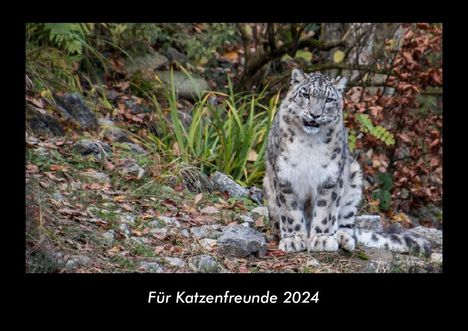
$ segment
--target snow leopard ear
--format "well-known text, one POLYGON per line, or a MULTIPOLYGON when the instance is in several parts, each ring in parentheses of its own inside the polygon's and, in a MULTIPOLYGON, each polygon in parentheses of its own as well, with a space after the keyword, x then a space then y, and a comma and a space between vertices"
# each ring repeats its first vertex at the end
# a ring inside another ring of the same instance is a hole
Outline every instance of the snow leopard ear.
POLYGON ((291 85, 294 85, 299 83, 306 79, 307 75, 300 69, 294 69, 292 70, 291 79, 291 85))
POLYGON ((346 87, 348 80, 346 77, 342 77, 338 76, 333 81, 333 82, 339 93, 343 93, 346 87))

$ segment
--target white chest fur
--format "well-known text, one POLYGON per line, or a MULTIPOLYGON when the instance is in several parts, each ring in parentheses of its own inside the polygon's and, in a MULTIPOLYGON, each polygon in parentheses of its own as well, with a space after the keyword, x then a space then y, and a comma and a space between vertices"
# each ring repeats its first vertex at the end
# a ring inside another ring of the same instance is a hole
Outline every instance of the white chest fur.
POLYGON ((288 180, 294 188, 299 200, 304 200, 311 195, 316 196, 318 187, 331 177, 334 180, 338 172, 338 162, 330 160, 330 146, 322 142, 320 135, 313 135, 301 134, 291 143, 286 144, 284 154, 288 158, 280 157, 278 161, 279 170, 278 175, 281 179, 288 180), (303 139, 303 144, 299 141, 303 139))

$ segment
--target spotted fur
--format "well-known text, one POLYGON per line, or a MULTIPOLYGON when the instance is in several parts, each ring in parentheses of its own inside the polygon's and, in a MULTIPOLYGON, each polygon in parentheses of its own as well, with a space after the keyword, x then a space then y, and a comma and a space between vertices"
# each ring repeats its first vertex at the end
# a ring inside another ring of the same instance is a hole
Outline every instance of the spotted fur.
POLYGON ((418 237, 402 234, 388 234, 356 229, 354 225, 357 207, 361 199, 362 185, 362 173, 359 165, 350 154, 347 143, 347 134, 342 118, 343 99, 342 94, 346 84, 346 78, 331 79, 319 73, 306 74, 296 68, 292 73, 291 86, 276 115, 269 134, 266 161, 266 175, 264 179, 264 186, 273 234, 280 235, 280 249, 287 251, 335 251, 341 248, 350 251, 354 250, 356 242, 372 247, 383 248, 395 251, 406 252, 413 250, 429 253, 430 249, 427 242, 418 237))

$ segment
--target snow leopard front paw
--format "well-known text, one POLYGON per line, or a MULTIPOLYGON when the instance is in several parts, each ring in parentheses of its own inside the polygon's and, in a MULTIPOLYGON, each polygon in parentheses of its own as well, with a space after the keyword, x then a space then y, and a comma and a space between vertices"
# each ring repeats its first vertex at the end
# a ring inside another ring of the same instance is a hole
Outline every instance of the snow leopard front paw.
POLYGON ((328 251, 330 252, 337 251, 339 247, 337 239, 333 236, 327 235, 316 235, 309 239, 309 241, 307 247, 308 251, 320 252, 323 251, 328 251))
POLYGON ((279 245, 279 249, 285 252, 295 252, 304 251, 306 248, 306 243, 303 237, 301 236, 291 236, 293 237, 289 237, 283 238, 281 239, 279 245))
POLYGON ((340 247, 345 250, 350 252, 354 250, 355 248, 355 241, 353 237, 349 234, 343 231, 340 230, 339 229, 335 235, 336 239, 337 238, 339 246, 340 247))

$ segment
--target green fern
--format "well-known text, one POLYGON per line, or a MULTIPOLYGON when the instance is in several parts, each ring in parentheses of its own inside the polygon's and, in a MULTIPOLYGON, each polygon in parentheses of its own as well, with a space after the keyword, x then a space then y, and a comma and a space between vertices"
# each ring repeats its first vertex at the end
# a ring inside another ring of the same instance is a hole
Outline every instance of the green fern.
POLYGON ((368 114, 357 114, 357 119, 361 125, 361 131, 368 133, 372 135, 383 142, 387 145, 390 146, 395 144, 395 140, 393 134, 383 127, 379 125, 374 125, 368 114))
POLYGON ((89 25, 81 23, 45 23, 44 28, 49 34, 49 41, 56 46, 61 48, 71 55, 83 55, 83 49, 86 45, 85 37, 90 34, 93 27, 93 25, 89 25))

